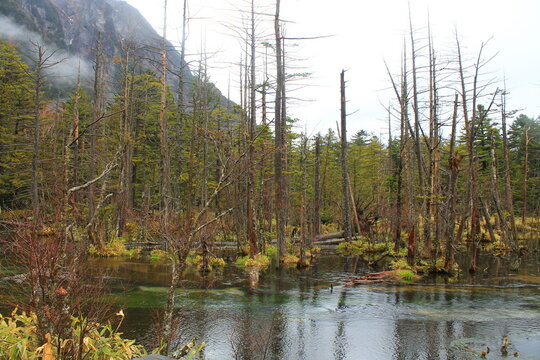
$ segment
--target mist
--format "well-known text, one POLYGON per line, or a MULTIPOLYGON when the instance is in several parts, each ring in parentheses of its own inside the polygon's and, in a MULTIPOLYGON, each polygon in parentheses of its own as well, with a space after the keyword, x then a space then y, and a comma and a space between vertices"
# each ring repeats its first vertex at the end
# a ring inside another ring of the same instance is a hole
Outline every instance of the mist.
POLYGON ((62 49, 60 49, 55 45, 45 41, 41 35, 29 30, 24 26, 16 24, 14 21, 7 17, 0 15, 0 38, 17 43, 18 49, 28 61, 31 65, 36 56, 36 45, 40 45, 44 47, 46 57, 50 57, 47 64, 57 64, 46 69, 45 72, 46 76, 57 85, 66 86, 75 86, 80 67, 80 74, 82 79, 90 79, 93 75, 93 68, 91 63, 62 49))

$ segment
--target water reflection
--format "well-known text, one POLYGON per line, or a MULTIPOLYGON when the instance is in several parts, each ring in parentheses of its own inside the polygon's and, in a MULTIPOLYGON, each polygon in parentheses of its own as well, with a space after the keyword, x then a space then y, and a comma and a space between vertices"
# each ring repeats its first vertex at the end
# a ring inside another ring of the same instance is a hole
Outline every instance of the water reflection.
MULTIPOLYGON (((455 284, 445 284, 446 279, 434 279, 427 284, 410 286, 366 286, 355 288, 338 287, 348 280, 354 267, 354 261, 333 256, 321 256, 313 267, 305 271, 282 269, 280 274, 270 271, 260 275, 258 287, 248 288, 247 274, 230 266, 220 275, 199 276, 195 273, 187 274, 178 293, 178 313, 183 331, 179 340, 186 342, 194 338, 207 343, 204 354, 206 359, 434 359, 466 359, 479 357, 463 349, 465 344, 476 349, 490 348, 498 350, 502 337, 508 336, 516 349, 521 353, 520 359, 540 359, 540 256, 532 247, 517 273, 509 271, 509 259, 489 257, 480 258, 479 271, 472 276, 467 273, 455 284), (331 284, 336 285, 332 293, 330 289, 331 284)), ((113 300, 124 308, 127 316, 122 330, 129 337, 150 345, 153 338, 154 311, 164 306, 170 274, 169 266, 136 259, 93 259, 93 267, 106 270, 113 300)), ((9 314, 12 309, 6 305, 13 301, 5 283, 0 282, 0 313, 9 314)), ((10 269, 3 268, 2 276, 11 275, 10 269)))
MULTIPOLYGON (((421 285, 401 286, 384 285, 347 288, 338 286, 348 280, 350 263, 345 259, 323 256, 313 268, 303 271, 282 269, 281 275, 271 271, 260 274, 258 287, 249 287, 247 274, 230 266, 223 274, 208 278, 192 274, 187 277, 178 293, 179 316, 185 326, 184 339, 196 338, 207 343, 204 353, 205 359, 382 359, 468 359, 479 358, 477 354, 467 351, 466 346, 479 350, 488 346, 497 350, 503 336, 508 336, 521 354, 521 359, 540 357, 540 288, 537 281, 540 270, 537 261, 524 265, 521 272, 508 276, 507 266, 500 260, 492 260, 480 265, 494 269, 492 273, 481 273, 452 285, 436 282, 421 285), (330 291, 330 284, 335 284, 334 291, 330 291)), ((128 308, 123 330, 127 335, 148 344, 152 338, 152 311, 164 305, 168 276, 168 266, 148 264, 143 261, 111 261, 98 264, 108 267, 112 287, 128 292, 117 299, 128 308)))

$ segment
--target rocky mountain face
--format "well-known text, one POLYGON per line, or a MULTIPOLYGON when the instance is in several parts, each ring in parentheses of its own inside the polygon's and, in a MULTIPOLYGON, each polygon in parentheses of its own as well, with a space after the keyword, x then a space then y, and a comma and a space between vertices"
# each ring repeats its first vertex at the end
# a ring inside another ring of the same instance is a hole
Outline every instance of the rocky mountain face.
MULTIPOLYGON (((102 37, 102 44, 106 57, 112 62, 115 56, 122 58, 122 46, 129 42, 139 48, 145 48, 143 67, 159 72, 161 37, 135 8, 121 0, 0 0, 0 38, 11 40, 22 46, 29 41, 39 41, 60 50, 72 58, 82 58, 86 63, 87 76, 91 76, 95 44, 99 32, 102 37)), ((179 53, 168 42, 168 56, 170 69, 177 74, 180 68, 184 68, 185 82, 189 83, 193 76, 187 67, 180 67, 181 58, 179 53)), ((170 84, 176 86, 177 81, 170 76, 170 84)))

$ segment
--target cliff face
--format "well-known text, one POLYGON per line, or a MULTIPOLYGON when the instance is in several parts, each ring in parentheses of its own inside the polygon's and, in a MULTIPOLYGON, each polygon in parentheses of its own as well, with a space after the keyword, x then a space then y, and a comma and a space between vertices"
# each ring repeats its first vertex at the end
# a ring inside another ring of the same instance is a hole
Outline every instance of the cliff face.
MULTIPOLYGON (((115 56, 122 57, 122 43, 130 42, 138 48, 146 48, 145 58, 142 62, 143 66, 153 70, 158 73, 160 58, 161 37, 135 8, 121 0, 0 0, 0 38, 12 40, 24 46, 25 41, 37 39, 65 52, 71 57, 84 59, 88 64, 92 64, 94 57, 94 48, 98 32, 102 33, 102 45, 107 58, 111 61, 115 56)), ((168 43, 168 56, 171 70, 177 73, 180 68, 180 54, 168 43)), ((189 83, 193 76, 184 65, 185 82, 189 83)), ((169 83, 174 86, 177 81, 171 78, 169 83)))

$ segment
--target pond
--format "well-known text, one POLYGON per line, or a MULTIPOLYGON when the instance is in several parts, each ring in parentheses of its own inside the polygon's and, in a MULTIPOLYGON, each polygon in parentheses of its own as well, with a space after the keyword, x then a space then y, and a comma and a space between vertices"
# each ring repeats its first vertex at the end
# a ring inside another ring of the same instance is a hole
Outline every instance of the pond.
MULTIPOLYGON (((279 272, 271 269, 261 275, 258 288, 249 288, 246 273, 232 265, 227 267, 224 273, 205 277, 194 274, 186 275, 177 297, 178 316, 181 322, 180 340, 186 342, 193 338, 206 342, 203 359, 478 359, 482 350, 491 349, 487 359, 503 358, 499 350, 503 336, 510 338, 509 356, 517 355, 521 359, 540 359, 540 257, 536 253, 523 262, 518 271, 510 271, 507 261, 491 257, 481 258, 479 272, 473 276, 466 273, 452 283, 442 279, 429 279, 419 284, 403 285, 388 284, 351 287, 342 286, 352 275, 353 261, 334 255, 322 254, 309 270, 284 269, 279 272)), ((152 325, 157 309, 162 308, 166 301, 169 266, 140 259, 94 259, 93 265, 107 270, 109 283, 118 306, 123 308, 127 316, 122 328, 126 336, 148 344, 152 341, 152 325)))

